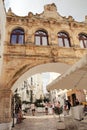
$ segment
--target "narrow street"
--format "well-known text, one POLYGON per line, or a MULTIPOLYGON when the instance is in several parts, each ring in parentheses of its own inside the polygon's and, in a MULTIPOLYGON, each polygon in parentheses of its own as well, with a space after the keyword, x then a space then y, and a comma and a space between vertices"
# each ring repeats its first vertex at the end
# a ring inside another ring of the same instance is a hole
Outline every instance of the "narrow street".
POLYGON ((22 123, 14 125, 16 126, 11 129, 14 130, 87 130, 87 116, 83 119, 85 120, 79 121, 75 120, 70 116, 65 116, 65 118, 62 114, 61 117, 61 123, 59 120, 59 116, 57 115, 45 115, 41 113, 37 113, 37 115, 35 116, 30 115, 26 115, 24 121, 23 119, 22 123))

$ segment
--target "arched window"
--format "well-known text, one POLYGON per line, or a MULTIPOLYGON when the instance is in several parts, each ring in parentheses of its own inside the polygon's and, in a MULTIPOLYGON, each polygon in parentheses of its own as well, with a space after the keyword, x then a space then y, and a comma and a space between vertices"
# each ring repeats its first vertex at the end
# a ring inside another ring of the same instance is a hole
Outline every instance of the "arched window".
POLYGON ((48 45, 48 35, 45 31, 39 30, 35 32, 35 45, 48 45))
POLYGON ((61 47, 70 47, 71 46, 70 43, 70 39, 68 35, 64 32, 59 32, 58 35, 58 45, 61 47))
POLYGON ((87 35, 85 34, 81 34, 83 33, 79 34, 80 47, 83 48, 87 48, 87 35))
POLYGON ((15 29, 11 32, 11 34, 10 43, 13 44, 24 44, 24 30, 19 28, 15 29))

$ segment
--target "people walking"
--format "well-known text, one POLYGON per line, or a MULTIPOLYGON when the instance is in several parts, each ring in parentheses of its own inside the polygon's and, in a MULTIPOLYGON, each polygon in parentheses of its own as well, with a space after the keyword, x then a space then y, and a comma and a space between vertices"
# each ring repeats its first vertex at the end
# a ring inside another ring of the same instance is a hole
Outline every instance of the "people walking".
POLYGON ((79 100, 77 98, 75 101, 76 106, 79 105, 79 100))
POLYGON ((70 107, 71 109, 71 104, 69 100, 66 100, 65 103, 65 108, 67 112, 68 116, 69 115, 70 107))
POLYGON ((22 122, 22 118, 23 118, 21 109, 20 107, 17 115, 17 123, 21 123, 22 122))
POLYGON ((54 114, 55 113, 54 108, 55 110, 55 104, 53 102, 52 107, 52 113, 54 114))
POLYGON ((31 105, 32 116, 35 116, 35 104, 33 102, 31 105))
POLYGON ((46 101, 45 106, 45 112, 47 116, 48 114, 48 103, 46 101))

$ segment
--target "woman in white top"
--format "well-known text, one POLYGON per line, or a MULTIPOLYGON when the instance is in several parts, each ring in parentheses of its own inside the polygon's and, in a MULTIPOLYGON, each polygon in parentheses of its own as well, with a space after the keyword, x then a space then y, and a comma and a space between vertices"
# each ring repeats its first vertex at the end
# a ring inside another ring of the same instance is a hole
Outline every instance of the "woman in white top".
POLYGON ((32 115, 35 116, 35 104, 31 104, 32 115))

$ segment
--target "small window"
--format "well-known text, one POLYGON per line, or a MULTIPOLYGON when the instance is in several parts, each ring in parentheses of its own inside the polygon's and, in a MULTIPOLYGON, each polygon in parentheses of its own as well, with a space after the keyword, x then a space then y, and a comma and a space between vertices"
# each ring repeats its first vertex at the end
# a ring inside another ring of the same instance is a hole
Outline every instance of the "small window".
POLYGON ((70 47, 71 46, 70 43, 70 39, 68 35, 64 32, 59 32, 58 35, 58 45, 61 47, 70 47))
POLYGON ((19 29, 14 29, 11 34, 11 38, 10 43, 13 44, 24 44, 24 31, 25 30, 21 29, 17 28, 19 29))
POLYGON ((85 34, 79 34, 80 47, 83 48, 87 48, 87 35, 85 34))
POLYGON ((46 32, 41 30, 39 30, 35 32, 35 45, 48 45, 48 36, 46 32))

